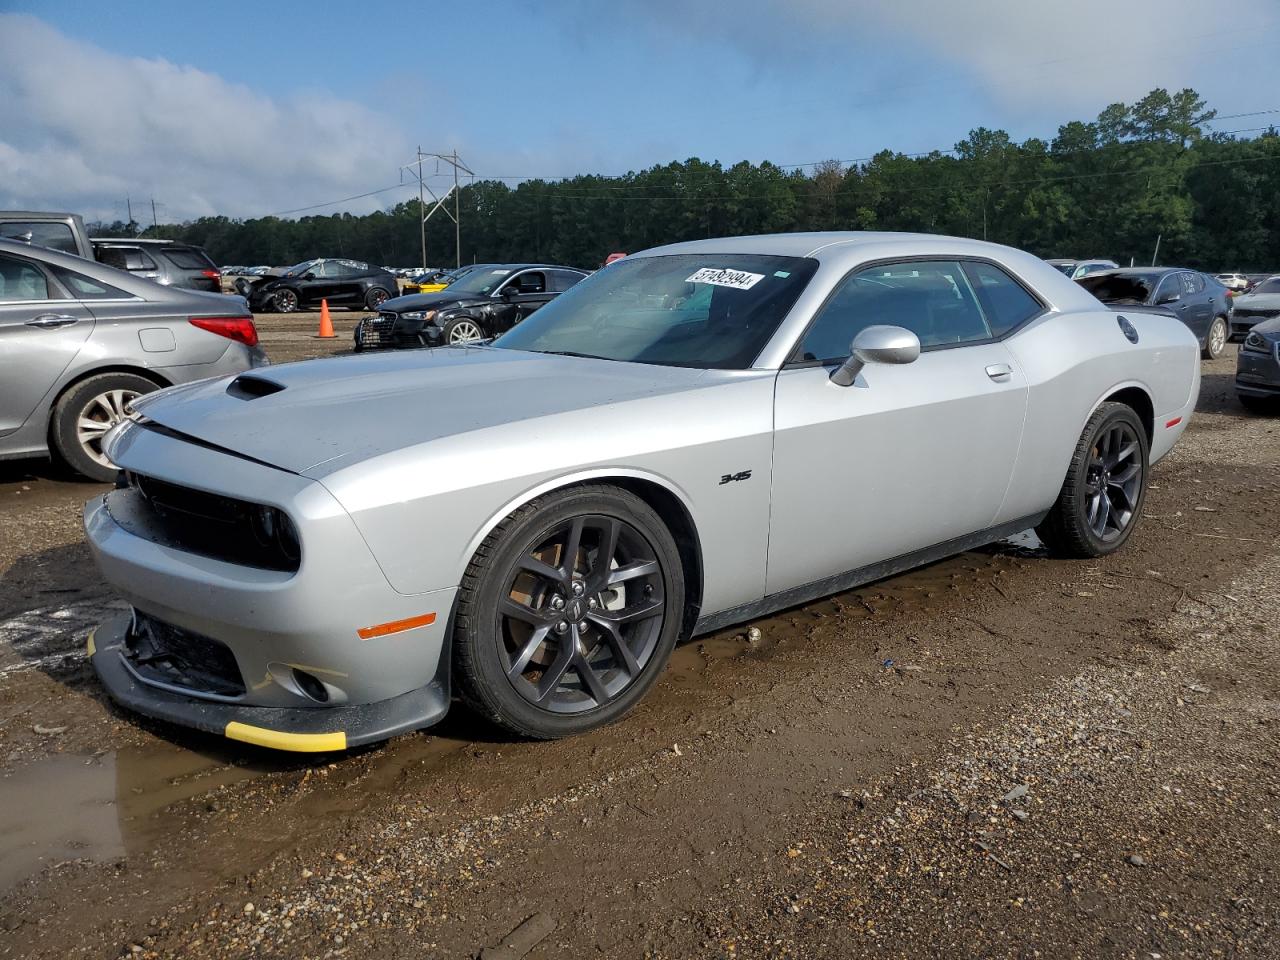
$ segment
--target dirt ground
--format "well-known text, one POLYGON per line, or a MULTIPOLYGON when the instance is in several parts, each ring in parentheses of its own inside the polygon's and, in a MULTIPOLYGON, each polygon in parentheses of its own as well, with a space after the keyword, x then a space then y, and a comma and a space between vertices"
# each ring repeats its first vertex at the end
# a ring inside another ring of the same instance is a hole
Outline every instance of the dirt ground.
MULTIPOLYGON (((458 709, 438 728, 337 757, 283 756, 143 720, 111 707, 95 684, 82 652, 87 632, 116 602, 97 580, 80 536, 79 508, 99 487, 66 480, 38 461, 0 467, 0 957, 473 957, 568 957, 1278 957, 1280 947, 1280 421, 1245 414, 1230 391, 1235 351, 1206 367, 1199 411, 1175 453, 1155 468, 1141 528, 1121 553, 1100 562, 1051 561, 1029 535, 772 617, 683 645, 650 696, 623 722, 567 742, 514 742, 458 709)), ((276 361, 347 350, 356 314, 335 313, 339 340, 314 340, 315 315, 259 318, 264 342, 276 361)))

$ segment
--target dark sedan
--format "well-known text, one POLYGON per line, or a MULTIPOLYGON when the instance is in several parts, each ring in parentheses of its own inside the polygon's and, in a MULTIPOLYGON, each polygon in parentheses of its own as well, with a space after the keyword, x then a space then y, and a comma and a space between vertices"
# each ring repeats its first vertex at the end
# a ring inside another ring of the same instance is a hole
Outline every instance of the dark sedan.
POLYGON ((1248 293, 1237 296, 1234 301, 1234 308, 1231 320, 1231 339, 1238 342, 1244 341, 1248 332, 1257 324, 1280 317, 1280 276, 1273 276, 1252 287, 1248 293))
POLYGON ((1215 279, 1197 271, 1175 268, 1126 268, 1093 274, 1080 278, 1077 282, 1104 303, 1116 308, 1140 309, 1171 314, 1190 328, 1200 341, 1203 359, 1212 359, 1220 356, 1225 348, 1230 330, 1232 304, 1225 287, 1215 279))
POLYGON ((399 289, 397 278, 384 268, 357 261, 344 259, 314 259, 295 265, 277 276, 269 275, 256 280, 244 278, 237 282, 237 291, 248 300, 253 311, 272 310, 285 313, 308 307, 315 308, 324 300, 332 307, 346 307, 352 309, 377 309, 386 301, 396 296, 399 289))
POLYGON ((1235 383, 1237 394, 1243 405, 1258 412, 1280 412, 1280 317, 1274 317, 1257 324, 1248 332, 1238 355, 1235 383))
POLYGON ((356 350, 386 347, 414 347, 463 344, 489 339, 507 331, 533 312, 587 276, 585 271, 570 267, 533 264, 502 264, 477 267, 439 292, 404 296, 383 303, 377 315, 363 318, 355 330, 356 350))

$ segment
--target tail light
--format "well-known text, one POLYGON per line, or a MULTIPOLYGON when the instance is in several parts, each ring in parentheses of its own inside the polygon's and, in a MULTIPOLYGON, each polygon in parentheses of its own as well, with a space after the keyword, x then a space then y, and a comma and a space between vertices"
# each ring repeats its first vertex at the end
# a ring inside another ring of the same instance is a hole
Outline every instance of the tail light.
POLYGON ((211 317, 189 318, 190 324, 198 328, 236 341, 251 347, 256 346, 259 341, 258 334, 252 318, 248 316, 238 316, 234 317, 211 317))
POLYGON ((214 280, 220 280, 220 274, 217 270, 211 269, 203 269, 201 272, 204 277, 214 280))

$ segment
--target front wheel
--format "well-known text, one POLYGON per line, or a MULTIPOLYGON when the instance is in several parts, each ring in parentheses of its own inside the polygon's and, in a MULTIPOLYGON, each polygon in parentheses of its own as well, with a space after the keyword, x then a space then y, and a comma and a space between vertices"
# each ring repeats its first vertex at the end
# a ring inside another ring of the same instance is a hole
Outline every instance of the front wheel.
POLYGON ((478 322, 466 317, 460 317, 449 321, 445 324, 442 332, 444 341, 451 345, 459 345, 478 342, 484 339, 484 334, 478 322))
POLYGON ((272 304, 275 311, 282 313, 290 313, 297 310, 299 303, 298 296, 293 290, 287 289, 282 289, 275 292, 272 296, 272 304))
POLYGON ((644 501, 621 488, 593 485, 552 492, 511 513, 484 541, 466 571, 459 597, 454 635, 456 674, 463 699, 478 713, 518 735, 548 740, 580 733, 622 717, 642 697, 665 667, 682 625, 684 586, 678 548, 663 521, 644 501))
POLYGON ((365 298, 365 307, 369 310, 377 311, 384 302, 390 298, 389 292, 382 288, 375 287, 369 290, 365 298))
POLYGON ((1121 403, 1107 402, 1099 406, 1087 423, 1078 442, 1057 501, 1036 530, 1042 542, 1054 555, 1077 558, 1101 557, 1115 551, 1127 541, 1137 523, 1145 497, 1149 451, 1146 431, 1132 408, 1121 403))
POLYGON ((1210 360, 1218 358, 1224 352, 1229 333, 1226 320, 1220 316, 1214 318, 1206 335, 1206 339, 1202 349, 1202 359, 1210 360))
POLYGON ((133 374, 109 373, 88 378, 67 391, 54 406, 50 430, 53 449, 61 460, 74 471, 92 480, 110 483, 119 470, 106 456, 102 448, 102 442, 108 430, 128 415, 130 403, 139 396, 159 389, 154 382, 133 374))

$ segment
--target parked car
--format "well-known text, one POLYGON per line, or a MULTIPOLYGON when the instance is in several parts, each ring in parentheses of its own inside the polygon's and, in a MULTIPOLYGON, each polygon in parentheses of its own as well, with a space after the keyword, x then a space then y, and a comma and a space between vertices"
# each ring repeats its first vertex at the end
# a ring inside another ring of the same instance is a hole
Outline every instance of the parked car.
POLYGON ((1230 290, 1239 293, 1246 292, 1250 286, 1250 280, 1242 274, 1237 273, 1217 274, 1216 279, 1230 290))
POLYGON ((221 293, 221 275, 216 265, 201 247, 167 240, 147 240, 123 238, 95 238, 91 242, 95 257, 98 261, 163 285, 221 293))
POLYGON ((582 732, 625 715, 659 676, 676 642, 1035 528, 1054 555, 1097 558, 1121 548, 1139 523, 1150 465, 1169 453, 1193 413, 1199 389, 1198 343, 1187 327, 1139 310, 1120 317, 1033 255, 975 240, 904 234, 820 233, 694 241, 637 253, 594 274, 489 345, 328 358, 194 384, 137 402, 139 421, 120 426, 107 445, 128 483, 86 505, 87 540, 104 577, 134 609, 99 626, 88 641, 92 664, 110 696, 136 711, 271 748, 337 750, 433 724, 446 714, 455 691, 479 713, 520 736, 551 738, 582 732))
POLYGON ((1081 260, 1069 259, 1051 259, 1046 261, 1068 277, 1074 279, 1107 270, 1117 269, 1119 265, 1113 261, 1105 259, 1095 259, 1081 260))
POLYGON ((1238 398, 1245 407, 1256 412, 1280 413, 1280 315, 1257 323, 1246 335, 1238 355, 1235 385, 1238 398))
POLYGON ((1161 267, 1157 268, 1129 268, 1092 274, 1076 281, 1101 301, 1117 309, 1132 312, 1135 308, 1171 314, 1187 325, 1201 342, 1202 358, 1211 359, 1221 355, 1227 342, 1233 309, 1225 288, 1213 278, 1195 271, 1161 267))
POLYGON ((1280 316, 1280 276, 1274 276, 1259 283, 1248 293, 1234 298, 1230 333, 1232 342, 1243 342, 1248 332, 1257 324, 1280 316))
POLYGON ((406 295, 384 302, 377 315, 363 318, 357 325, 354 336, 356 350, 384 347, 413 347, 461 344, 489 339, 506 331, 586 277, 587 273, 576 268, 530 264, 489 265, 471 271, 442 291, 435 293, 406 295))
POLYGON ((386 300, 396 295, 398 288, 396 277, 382 268, 358 261, 343 259, 313 259, 296 265, 275 276, 268 275, 258 280, 245 280, 236 286, 255 311, 292 312, 301 308, 317 308, 324 299, 332 307, 346 307, 350 309, 377 309, 386 300))
POLYGON ((434 275, 419 279, 405 287, 405 293, 433 293, 444 289, 457 280, 462 278, 478 269, 497 266, 493 264, 470 264, 448 271, 437 271, 434 275))
POLYGON ((0 240, 0 355, 4 360, 0 386, 0 459, 52 455, 82 475, 100 481, 114 479, 116 470, 102 450, 103 435, 125 416, 132 400, 165 386, 247 370, 266 363, 249 311, 241 298, 167 287, 74 255, 9 240, 0 240))

